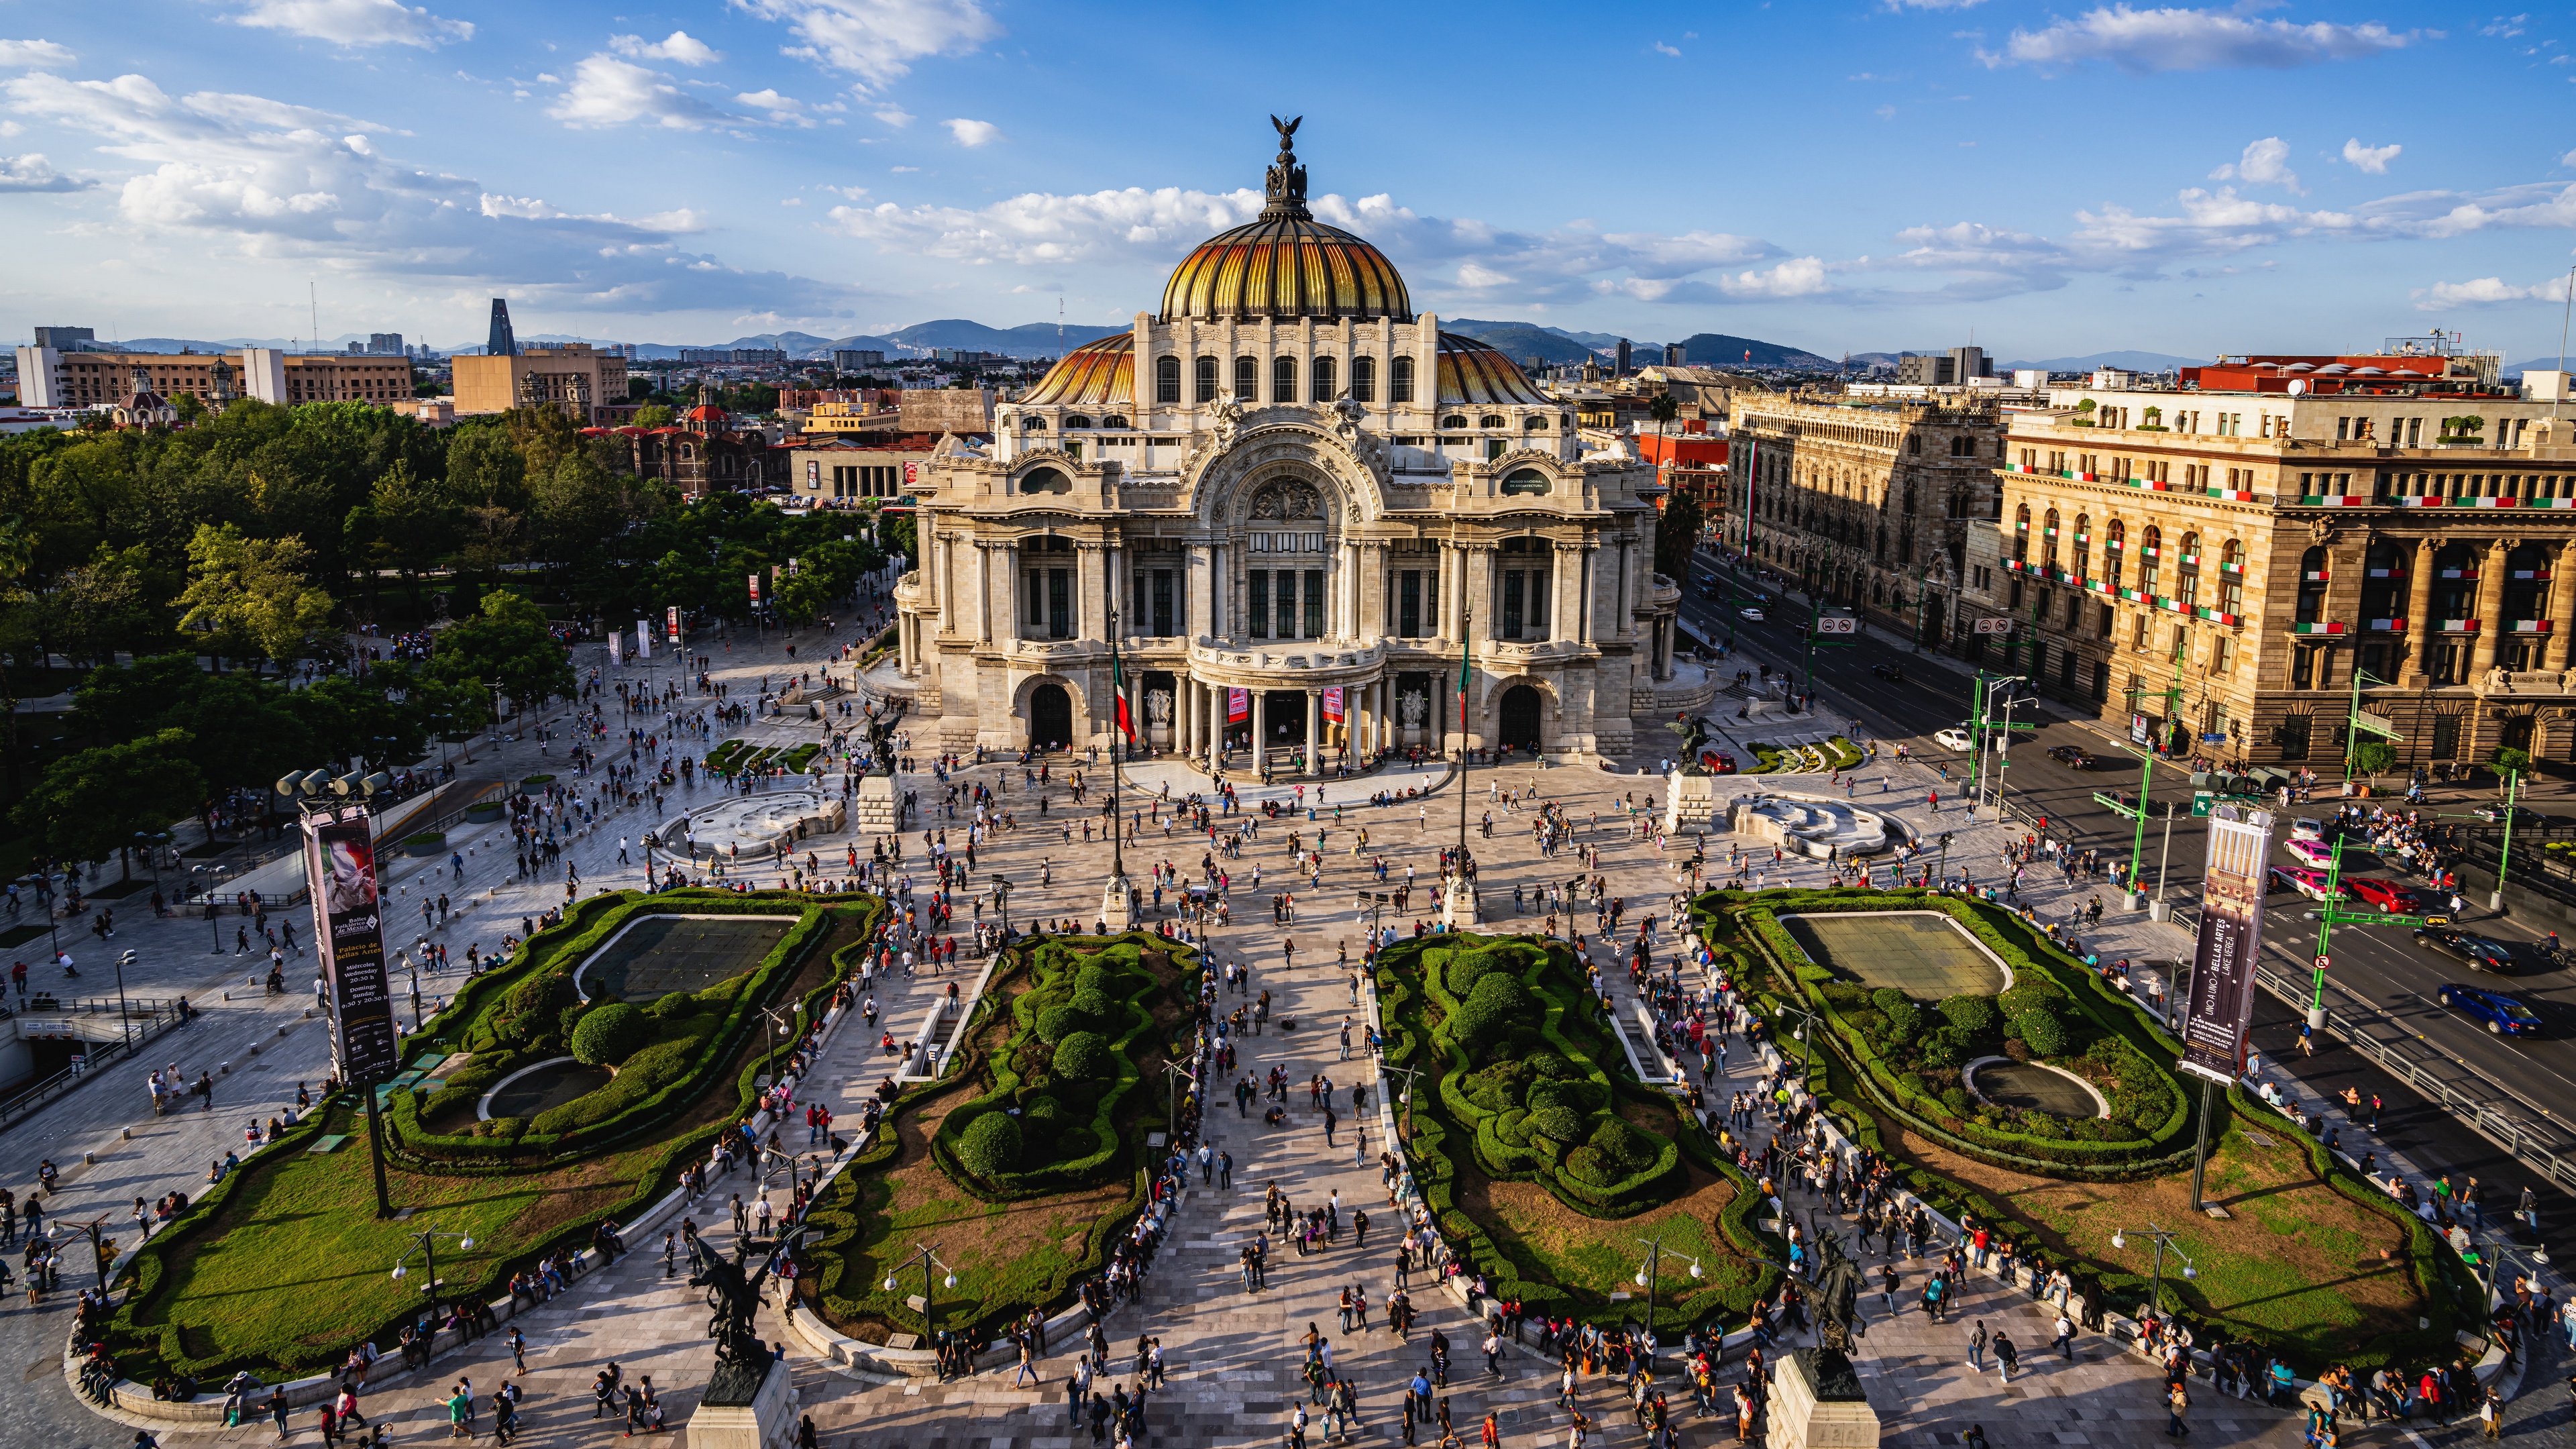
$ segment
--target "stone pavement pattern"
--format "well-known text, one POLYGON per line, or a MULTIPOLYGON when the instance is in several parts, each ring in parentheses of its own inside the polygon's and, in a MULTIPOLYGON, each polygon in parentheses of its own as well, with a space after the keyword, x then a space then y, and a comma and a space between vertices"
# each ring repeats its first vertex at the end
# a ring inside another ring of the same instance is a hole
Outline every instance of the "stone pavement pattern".
MULTIPOLYGON (((1381 1229, 1366 1252, 1340 1245, 1318 1260, 1274 1251, 1270 1291, 1246 1298, 1235 1273, 1235 1250, 1261 1224, 1260 1185, 1275 1179, 1302 1206, 1339 1189, 1345 1207, 1383 1207, 1373 1118, 1358 1162, 1347 1133, 1330 1149, 1293 1090, 1290 1128, 1216 1116, 1215 1142, 1237 1158, 1235 1190, 1193 1189, 1139 1307, 1122 1308, 1107 1327, 1122 1368, 1141 1332, 1164 1339, 1173 1381, 1151 1410, 1149 1443, 1173 1446, 1277 1441, 1298 1384, 1296 1341, 1310 1321, 1332 1332, 1334 1292, 1355 1280, 1381 1305, 1392 1284, 1392 1256, 1381 1229)), ((1368 825, 1373 853, 1433 877, 1433 852, 1456 839, 1456 798, 1443 792, 1423 821, 1412 807, 1357 811, 1327 839, 1322 890, 1285 878, 1287 831, 1312 832, 1304 820, 1265 822, 1259 841, 1223 866, 1236 876, 1234 925, 1214 933, 1218 957, 1246 962, 1307 1030, 1245 1039, 1242 1067, 1256 1075, 1281 1062, 1298 1081, 1320 1069, 1346 1088, 1352 1078, 1326 1025, 1353 1008, 1330 949, 1361 934, 1348 902, 1362 880, 1341 832, 1368 825), (1300 896, 1299 922, 1285 932, 1268 921, 1263 897, 1282 889, 1300 896), (1283 967, 1279 942, 1293 934, 1303 965, 1283 967), (1247 881, 1254 864, 1267 867, 1258 892, 1247 881)), ((126 1151, 66 1181, 66 1214, 89 1212, 198 1181, 238 1108, 270 1112, 324 1070, 325 1045, 293 993, 283 1000, 209 1004, 207 1020, 169 1042, 191 1076, 201 1061, 233 1061, 211 1125, 177 1121, 118 1145, 115 1130, 149 1113, 138 1084, 98 1083, 28 1125, 6 1161, 27 1176, 39 1154, 63 1161, 96 1144, 126 1151), (301 1025, 266 1050, 250 1072, 244 1048, 280 1020, 301 1025)), ((1891 1432, 1930 1446, 1976 1421, 1994 1444, 2130 1441, 2162 1427, 2155 1383, 2144 1361, 2115 1355, 2041 1372, 1999 1397, 1965 1368, 1958 1335, 1930 1328, 1918 1344, 1901 1315, 1863 1355, 1891 1432)), ((526 1428, 546 1443, 583 1433, 590 1377, 608 1359, 670 1391, 672 1423, 682 1423, 712 1363, 697 1295, 662 1281, 657 1243, 637 1243, 636 1252, 517 1322, 532 1344, 526 1428)), ((1013 1389, 1007 1369, 951 1385, 884 1382, 796 1360, 800 1393, 829 1442, 939 1449, 1053 1449, 1067 1440, 1061 1387, 1071 1361, 1058 1351, 1045 1389, 1013 1389)), ((1492 778, 1563 801, 1603 850, 1602 870, 1634 916, 1656 914, 1678 889, 1668 856, 1623 832, 1622 797, 1642 806, 1661 794, 1661 780, 1595 770, 1510 768, 1469 778, 1471 817, 1494 812, 1496 837, 1470 840, 1483 865, 1488 929, 1538 929, 1542 910, 1508 919, 1510 888, 1565 880, 1573 862, 1539 858, 1522 815, 1490 801, 1492 778)), ((1010 778, 1002 799, 1022 823, 979 848, 978 869, 1012 876, 1012 919, 1095 915, 1108 848, 1064 844, 1054 818, 1039 826, 1016 770, 988 764, 968 779, 1010 778), (1038 859, 1050 861, 1052 885, 1038 885, 1038 859)), ((1502 1384, 1481 1385, 1471 1323, 1445 1292, 1416 1291, 1416 1306, 1455 1343, 1454 1419, 1469 1432, 1489 1405, 1503 1412, 1506 1444, 1562 1438, 1551 1378, 1532 1357, 1510 1358, 1502 1384)), ((112 1427, 80 1415, 52 1369, 63 1320, 55 1308, 0 1313, 0 1340, 29 1366, 25 1384, 0 1386, 0 1421, 112 1427)), ((445 934, 493 943, 505 925, 562 897, 558 883, 511 881, 505 829, 498 849, 475 849, 461 893, 488 901, 445 934)), ((1396 1388, 1427 1356, 1395 1343, 1382 1326, 1338 1348, 1341 1368, 1361 1385, 1363 1434, 1397 1439, 1396 1388)), ((384 1390, 404 1443, 445 1433, 430 1417, 430 1386, 465 1375, 486 1392, 505 1357, 495 1337, 443 1357, 421 1384, 384 1390)), ((863 1030, 839 1032, 808 1081, 837 1107, 850 1108, 884 1070, 863 1030)), ((616 839, 651 822, 615 815, 574 848, 586 883, 613 883, 616 839)), ((773 636, 765 652, 742 640, 718 664, 740 698, 788 665, 773 636)), ((1149 824, 1128 865, 1166 858, 1193 872, 1205 842, 1149 824)), ((174 962, 168 985, 194 984, 181 963, 202 920, 129 925, 174 962)), ((1617 1444, 1642 1437, 1597 1382, 1585 1386, 1586 1410, 1617 1444)), ((161 1436, 166 1445, 271 1440, 264 1428, 161 1436)), ((1997 857, 2004 837, 1989 824, 1953 843, 1955 853, 1997 857)), ((929 1008, 881 987, 898 1033, 929 1008)), ((1325 781, 1329 799, 1363 798, 1375 781, 1325 781)), ((922 775, 903 782, 934 808, 944 789, 922 775)), ((727 1182, 694 1216, 721 1226, 727 1182)), ((541 762, 521 743, 503 761, 521 775, 541 762)), ((965 822, 931 819, 961 849, 965 822)), ((673 792, 674 807, 714 798, 704 789, 673 792)), ((2234 1437, 2215 1415, 2194 1438, 2234 1437)), ((1605 971, 1629 1016, 1624 972, 1605 971)), ((1786 873, 1800 884, 1822 880, 1812 864, 1786 873)), ((1404 922, 1430 918, 1426 888, 1404 922)), ((1721 1432, 1683 1415, 1685 1435, 1721 1432)), ((810 842, 828 860, 836 840, 810 842)), ((317 1438, 308 1417, 294 1437, 317 1438)))

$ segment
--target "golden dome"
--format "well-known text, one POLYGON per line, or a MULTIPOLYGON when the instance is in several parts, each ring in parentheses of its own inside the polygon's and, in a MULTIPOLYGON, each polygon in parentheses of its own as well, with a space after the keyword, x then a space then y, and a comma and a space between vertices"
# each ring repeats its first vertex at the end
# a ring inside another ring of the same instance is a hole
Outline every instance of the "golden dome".
POLYGON ((1133 402, 1133 333, 1121 332, 1091 341, 1066 353, 1021 402, 1033 405, 1098 405, 1133 402))
POLYGON ((1439 335, 1437 351, 1437 399, 1441 406, 1515 405, 1548 407, 1552 401, 1530 381, 1525 373, 1505 353, 1477 339, 1444 331, 1439 335))
POLYGON ((1306 174, 1290 147, 1297 121, 1279 123, 1281 150, 1266 176, 1266 206, 1258 219, 1205 241, 1173 271, 1167 283, 1159 320, 1197 318, 1210 321, 1299 318, 1412 321, 1413 315, 1405 285, 1393 265, 1373 245, 1352 234, 1315 221, 1306 206, 1306 174))

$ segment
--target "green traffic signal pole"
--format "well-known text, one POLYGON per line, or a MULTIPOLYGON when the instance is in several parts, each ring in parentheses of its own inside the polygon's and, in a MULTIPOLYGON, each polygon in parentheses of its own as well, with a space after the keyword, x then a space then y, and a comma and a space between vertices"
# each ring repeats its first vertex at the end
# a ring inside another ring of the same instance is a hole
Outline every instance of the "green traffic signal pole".
POLYGON ((2340 881, 2340 860, 2345 839, 2338 833, 2327 868, 2326 898, 2315 915, 2320 924, 2313 964, 2312 999, 2307 1018, 2308 1025, 2321 1031, 2326 1023, 2323 995, 2328 963, 2331 928, 2338 924, 2415 927, 2429 923, 2430 917, 2382 912, 2350 912, 2342 909, 2343 896, 2340 881))
POLYGON ((2501 843, 2496 887, 2490 892, 2489 910, 2501 911, 2503 907, 2503 888, 2509 863, 2510 849, 2520 774, 2520 770, 2508 770, 2508 785, 2504 815, 2504 830, 2501 843))

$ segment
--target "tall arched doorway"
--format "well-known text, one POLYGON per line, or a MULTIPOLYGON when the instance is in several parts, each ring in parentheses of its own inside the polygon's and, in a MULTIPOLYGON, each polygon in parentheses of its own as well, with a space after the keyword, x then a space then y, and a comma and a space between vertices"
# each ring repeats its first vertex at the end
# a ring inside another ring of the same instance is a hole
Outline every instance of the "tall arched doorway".
POLYGON ((1540 747, 1542 698, 1537 687, 1520 683, 1506 690, 1499 701, 1498 735, 1501 746, 1519 753, 1535 753, 1540 747))
POLYGON ((1039 685, 1031 692, 1028 702, 1029 738, 1032 747, 1043 749, 1069 745, 1072 741, 1072 714, 1069 696, 1062 686, 1048 683, 1039 685))

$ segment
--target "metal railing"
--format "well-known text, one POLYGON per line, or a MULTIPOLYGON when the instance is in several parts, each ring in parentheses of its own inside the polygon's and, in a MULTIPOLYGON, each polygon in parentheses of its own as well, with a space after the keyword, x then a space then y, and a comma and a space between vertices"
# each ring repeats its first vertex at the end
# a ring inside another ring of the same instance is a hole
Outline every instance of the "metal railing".
MULTIPOLYGON (((22 1090, 0 1104, 0 1131, 15 1125, 87 1081, 104 1074, 103 1068, 138 1053, 145 1044, 186 1021, 178 999, 129 999, 124 1005, 124 1018, 141 1025, 119 1040, 88 1042, 82 1065, 66 1070, 22 1090)), ((75 998, 48 1008, 27 1007, 24 1014, 83 1013, 118 1013, 119 1005, 113 998, 75 998)))

